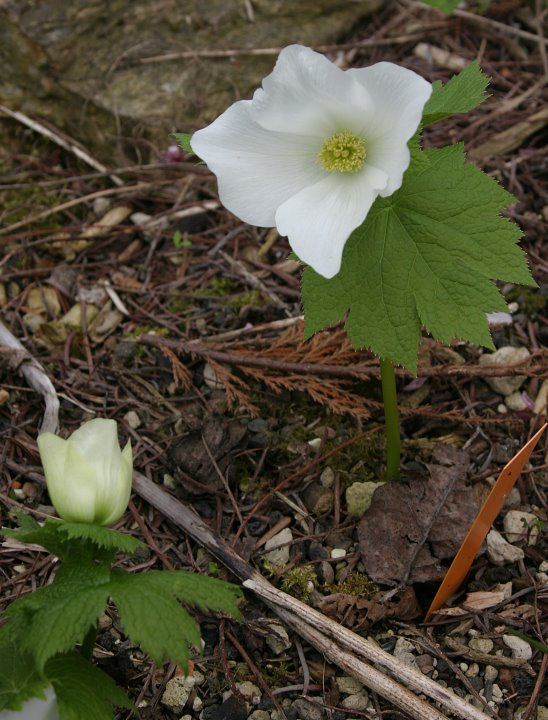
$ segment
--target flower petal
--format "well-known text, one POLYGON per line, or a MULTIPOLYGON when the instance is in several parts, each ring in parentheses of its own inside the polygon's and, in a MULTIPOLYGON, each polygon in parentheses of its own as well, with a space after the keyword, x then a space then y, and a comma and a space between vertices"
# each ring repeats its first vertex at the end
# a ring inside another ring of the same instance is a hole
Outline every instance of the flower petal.
POLYGON ((77 522, 94 522, 97 493, 97 478, 95 469, 69 440, 67 442, 67 448, 66 461, 63 475, 51 479, 47 477, 48 492, 52 502, 59 516, 68 521, 77 522))
POLYGON ((344 246, 351 233, 363 222, 381 187, 385 185, 387 178, 383 171, 367 165, 361 172, 354 175, 332 173, 316 184, 306 188, 283 204, 276 213, 276 224, 280 233, 288 236, 289 243, 300 259, 308 264, 317 272, 328 279, 337 274, 340 269, 344 246))
POLYGON ((355 131, 362 121, 374 113, 374 105, 366 87, 346 72, 341 70, 324 56, 304 46, 292 45, 282 49, 272 73, 263 79, 262 86, 254 93, 250 116, 265 129, 283 132, 290 128, 291 132, 308 136, 313 135, 323 139, 338 131, 346 130, 355 131))
POLYGON ((245 222, 269 228, 274 225, 275 212, 280 205, 308 185, 318 182, 326 174, 316 161, 322 141, 317 138, 267 131, 251 119, 250 110, 252 101, 238 101, 230 107, 209 126, 193 134, 191 142, 194 152, 204 160, 217 177, 221 203, 245 222))
POLYGON ((97 508, 95 521, 102 525, 108 526, 116 522, 126 511, 131 493, 132 485, 132 472, 133 468, 132 449, 130 441, 128 441, 121 454, 117 477, 116 492, 112 492, 106 504, 97 508))
POLYGON ((402 185, 403 174, 409 165, 410 157, 407 143, 416 131, 420 123, 424 106, 432 92, 431 84, 412 71, 389 62, 381 62, 366 68, 348 70, 347 73, 360 82, 369 91, 375 106, 375 115, 373 119, 369 118, 369 125, 364 127, 363 131, 367 140, 368 156, 367 161, 373 165, 386 171, 389 177, 387 185, 379 194, 384 197, 389 196, 402 185))

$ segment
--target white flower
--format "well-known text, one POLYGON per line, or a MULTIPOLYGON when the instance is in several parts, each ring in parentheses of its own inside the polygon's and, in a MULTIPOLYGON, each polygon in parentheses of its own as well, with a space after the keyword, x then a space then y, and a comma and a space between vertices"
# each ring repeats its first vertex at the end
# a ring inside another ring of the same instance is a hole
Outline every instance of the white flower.
POLYGON ((50 498, 58 514, 65 520, 110 525, 120 518, 127 507, 131 491, 132 477, 132 449, 129 441, 121 452, 117 436, 117 426, 115 420, 95 419, 85 423, 66 440, 51 433, 42 433, 37 440, 50 498))
POLYGON ((340 270, 343 248, 351 232, 362 223, 377 196, 387 197, 399 188, 410 160, 407 144, 418 128, 424 106, 432 91, 431 85, 412 71, 387 62, 360 69, 341 70, 321 55, 304 46, 292 45, 281 51, 274 69, 251 99, 236 102, 210 125, 194 134, 191 140, 193 150, 217 176, 220 198, 224 205, 245 222, 264 227, 276 226, 280 233, 287 236, 297 256, 326 278, 331 278, 340 270))

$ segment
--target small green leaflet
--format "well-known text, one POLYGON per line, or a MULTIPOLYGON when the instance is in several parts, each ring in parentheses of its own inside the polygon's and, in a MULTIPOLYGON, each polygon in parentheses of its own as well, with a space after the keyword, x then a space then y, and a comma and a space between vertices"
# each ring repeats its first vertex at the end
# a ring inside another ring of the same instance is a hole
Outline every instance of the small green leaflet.
POLYGON ((440 10, 445 14, 449 15, 456 9, 459 4, 460 0, 422 0, 423 3, 440 10))
POLYGON ((480 69, 478 63, 474 61, 458 74, 454 76, 444 85, 438 82, 433 83, 433 92, 423 111, 422 123, 423 127, 455 114, 467 112, 476 107, 489 97, 485 92, 489 79, 480 69))
POLYGON ((195 154, 191 146, 190 141, 192 137, 192 133, 173 133, 179 145, 184 152, 190 154, 195 154))
POLYGON ((0 636, 0 712, 7 709, 20 710, 23 702, 32 697, 43 697, 42 692, 50 683, 38 670, 30 653, 25 653, 15 639, 9 637, 8 633, 2 632, 0 636))
POLYGON ((112 720, 115 706, 132 709, 133 705, 129 699, 108 675, 85 660, 81 655, 74 653, 67 653, 50 659, 46 665, 45 671, 55 690, 58 706, 60 720, 112 720))
POLYGON ((412 164, 406 174, 401 188, 390 197, 377 199, 363 224, 353 232, 346 244, 341 271, 329 281, 308 268, 303 272, 302 293, 305 315, 306 337, 346 317, 346 330, 354 348, 368 347, 376 354, 415 372, 422 325, 437 339, 445 343, 457 338, 493 348, 485 313, 507 308, 492 279, 534 286, 524 254, 517 244, 521 232, 517 226, 500 216, 500 210, 515 200, 497 182, 473 166, 465 163, 462 144, 443 148, 424 151, 421 162, 412 164))
POLYGON ((14 530, 2 528, 0 534, 17 539, 20 542, 38 544, 60 557, 70 556, 74 547, 74 540, 79 539, 87 540, 98 548, 112 551, 113 555, 117 551, 129 554, 135 553, 137 549, 144 547, 143 543, 129 535, 104 527, 95 524, 70 522, 54 519, 48 519, 42 527, 23 513, 19 513, 17 517, 20 527, 14 530))

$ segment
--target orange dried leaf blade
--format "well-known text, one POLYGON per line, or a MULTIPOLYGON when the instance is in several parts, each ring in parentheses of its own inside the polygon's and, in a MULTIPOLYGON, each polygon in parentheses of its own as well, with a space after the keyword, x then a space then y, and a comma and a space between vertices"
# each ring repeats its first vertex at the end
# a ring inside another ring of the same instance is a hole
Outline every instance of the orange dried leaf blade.
POLYGON ((497 516, 524 466, 548 425, 547 422, 504 467, 490 493, 485 501, 454 559, 425 617, 425 621, 428 621, 432 613, 439 609, 456 591, 466 576, 475 557, 492 524, 497 516))

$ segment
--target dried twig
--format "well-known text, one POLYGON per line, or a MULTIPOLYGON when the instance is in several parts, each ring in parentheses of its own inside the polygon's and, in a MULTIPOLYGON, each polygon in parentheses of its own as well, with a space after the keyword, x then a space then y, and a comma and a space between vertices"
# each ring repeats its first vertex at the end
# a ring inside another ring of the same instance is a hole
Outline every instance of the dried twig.
MULTIPOLYGON (((32 119, 23 113, 18 111, 14 111, 0 104, 0 110, 14 119, 47 138, 66 150, 72 153, 84 162, 98 171, 107 173, 109 172, 105 166, 94 158, 74 140, 64 137, 59 131, 47 127, 42 123, 32 119)), ((124 186, 124 181, 114 174, 108 174, 112 181, 118 186, 124 186)))
POLYGON ((59 402, 56 391, 43 366, 37 361, 30 354, 13 334, 0 322, 0 350, 11 366, 21 372, 31 387, 44 397, 45 409, 43 420, 40 428, 40 432, 57 432, 58 426, 59 402))

